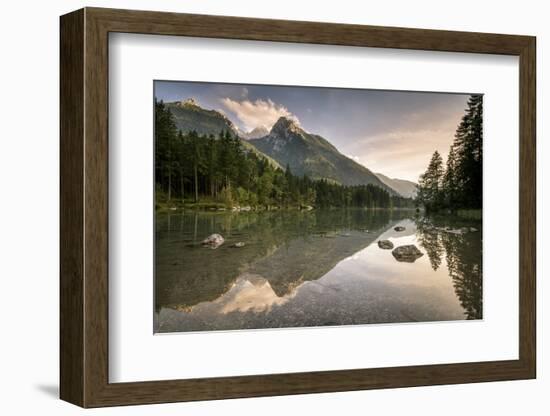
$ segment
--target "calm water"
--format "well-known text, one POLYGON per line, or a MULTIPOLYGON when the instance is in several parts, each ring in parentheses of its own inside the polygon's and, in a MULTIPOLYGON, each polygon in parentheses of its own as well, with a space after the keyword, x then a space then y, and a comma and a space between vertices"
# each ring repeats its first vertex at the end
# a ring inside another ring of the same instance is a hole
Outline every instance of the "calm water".
POLYGON ((461 220, 451 217, 424 218, 415 216, 413 212, 350 210, 294 211, 219 213, 188 212, 160 213, 156 216, 155 332, 197 331, 407 322, 482 319, 481 222, 461 220), (396 246, 415 244, 424 255, 412 263, 396 261, 391 250, 383 250, 376 245, 379 239, 388 239, 396 246), (212 233, 220 233, 226 242, 216 249, 201 247, 201 241, 212 233), (456 229, 467 226, 468 231, 460 234, 447 231, 445 227, 456 229), (404 226, 406 231, 396 232, 394 226, 404 226), (245 243, 244 247, 231 247, 237 243, 245 243))

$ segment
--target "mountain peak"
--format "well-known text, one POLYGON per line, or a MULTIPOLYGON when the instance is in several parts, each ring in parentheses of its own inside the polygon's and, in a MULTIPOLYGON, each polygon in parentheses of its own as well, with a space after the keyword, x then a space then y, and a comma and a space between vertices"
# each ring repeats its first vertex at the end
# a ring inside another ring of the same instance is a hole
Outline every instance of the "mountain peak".
POLYGON ((261 125, 256 127, 250 131, 248 132, 243 132, 243 136, 247 139, 256 139, 267 136, 269 133, 269 131, 265 126, 261 125))
POLYGON ((287 131, 296 132, 302 131, 298 124, 296 120, 288 117, 282 116, 277 121, 273 126, 270 133, 283 133, 287 131))
POLYGON ((198 104, 196 100, 192 97, 177 102, 177 105, 181 107, 198 107, 198 104))

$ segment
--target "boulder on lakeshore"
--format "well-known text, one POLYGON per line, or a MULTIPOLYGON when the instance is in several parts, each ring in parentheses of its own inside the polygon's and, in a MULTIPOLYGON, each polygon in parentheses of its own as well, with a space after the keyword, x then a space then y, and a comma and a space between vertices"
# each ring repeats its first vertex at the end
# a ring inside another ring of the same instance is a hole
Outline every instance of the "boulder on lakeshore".
POLYGON ((394 229, 396 232, 400 232, 405 231, 406 228, 403 226, 398 226, 394 227, 394 229))
POLYGON ((215 249, 222 245, 225 241, 222 235, 216 233, 209 236, 200 243, 204 246, 211 247, 209 248, 215 249))
POLYGON ((387 240, 379 240, 378 243, 378 247, 382 249, 393 249, 394 247, 393 243, 391 241, 387 240))
POLYGON ((414 245, 405 245, 395 248, 392 252, 392 254, 397 261, 402 262, 406 262, 413 263, 419 258, 423 256, 423 253, 414 245))

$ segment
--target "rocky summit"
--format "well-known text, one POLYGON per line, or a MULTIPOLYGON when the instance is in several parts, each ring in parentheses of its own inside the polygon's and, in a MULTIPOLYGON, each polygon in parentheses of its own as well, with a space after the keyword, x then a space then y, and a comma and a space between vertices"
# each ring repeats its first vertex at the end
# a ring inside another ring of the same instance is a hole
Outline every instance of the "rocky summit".
POLYGON ((377 176, 364 166, 358 163, 339 152, 331 143, 321 136, 307 132, 295 120, 282 116, 273 126, 269 134, 264 137, 250 141, 258 150, 274 159, 282 166, 288 166, 293 174, 300 176, 307 175, 313 179, 324 179, 344 185, 366 185, 371 184, 383 188, 393 195, 397 194, 393 189, 383 183, 377 176))

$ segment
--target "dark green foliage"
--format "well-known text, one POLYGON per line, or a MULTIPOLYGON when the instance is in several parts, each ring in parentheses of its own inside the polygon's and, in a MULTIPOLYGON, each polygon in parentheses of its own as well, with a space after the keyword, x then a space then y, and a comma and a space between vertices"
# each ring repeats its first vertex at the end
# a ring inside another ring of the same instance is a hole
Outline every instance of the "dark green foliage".
POLYGON ((458 203, 461 207, 474 208, 481 208, 482 202, 482 96, 480 95, 471 96, 468 102, 468 108, 457 130, 453 146, 456 157, 454 173, 454 180, 456 184, 458 203))
POLYGON ((418 193, 417 198, 421 200, 428 211, 437 210, 442 208, 444 199, 444 192, 442 188, 444 171, 442 157, 437 150, 433 154, 427 169, 425 173, 420 176, 418 186, 418 193))
POLYGON ((482 209, 482 120, 483 116, 481 95, 472 95, 468 101, 468 107, 456 131, 454 141, 450 149, 445 171, 443 171, 441 158, 436 150, 426 171, 419 179, 417 201, 423 204, 428 211, 433 210, 447 209, 454 211, 464 208, 473 209, 482 209))
POLYGON ((176 143, 178 139, 178 132, 171 114, 162 101, 159 102, 155 101, 155 171, 156 183, 164 184, 167 191, 167 199, 171 200, 172 182, 174 171, 177 166, 178 155, 177 152, 178 147, 176 143))
POLYGON ((412 207, 412 200, 389 194, 386 190, 374 185, 344 186, 324 179, 317 181, 306 175, 295 176, 288 164, 284 170, 248 147, 231 130, 222 130, 216 137, 212 135, 202 135, 193 130, 185 132, 177 130, 171 111, 161 101, 155 103, 155 137, 156 195, 157 203, 169 202, 173 197, 185 203, 209 200, 212 204, 221 203, 228 207, 237 205, 268 208, 275 207, 358 207, 375 208, 412 207))

